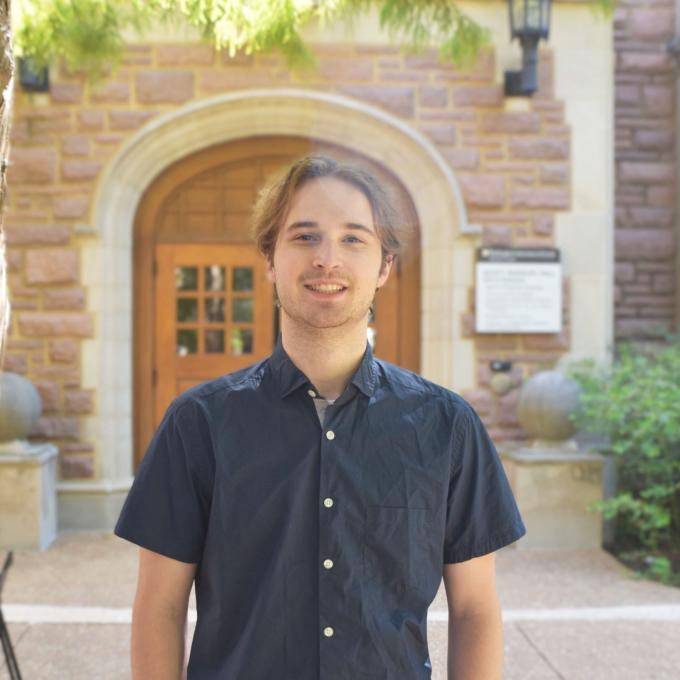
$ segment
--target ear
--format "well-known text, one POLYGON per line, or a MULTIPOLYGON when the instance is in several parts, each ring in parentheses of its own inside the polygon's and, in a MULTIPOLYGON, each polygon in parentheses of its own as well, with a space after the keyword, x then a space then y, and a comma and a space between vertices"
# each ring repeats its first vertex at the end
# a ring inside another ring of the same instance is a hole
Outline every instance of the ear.
POLYGON ((276 278, 274 269, 273 264, 273 260, 266 256, 265 260, 266 274, 267 278, 271 283, 275 283, 276 278))
POLYGON ((386 282, 389 276, 394 260, 394 255, 388 255, 383 260, 381 272, 378 279, 377 284, 377 288, 382 287, 386 282))

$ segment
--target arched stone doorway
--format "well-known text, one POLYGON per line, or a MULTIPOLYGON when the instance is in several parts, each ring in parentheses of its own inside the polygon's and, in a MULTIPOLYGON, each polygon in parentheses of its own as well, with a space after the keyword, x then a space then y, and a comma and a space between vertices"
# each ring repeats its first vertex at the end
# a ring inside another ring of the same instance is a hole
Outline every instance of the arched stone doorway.
POLYGON ((387 167, 404 186, 414 205, 420 227, 421 278, 419 284, 421 315, 418 326, 420 342, 420 374, 452 389, 474 383, 474 347, 462 334, 462 314, 466 312, 473 281, 474 249, 480 229, 469 224, 459 186, 450 166, 430 141, 411 125, 378 108, 349 97, 307 89, 267 88, 231 92, 191 103, 155 118, 129 138, 104 168, 93 201, 92 225, 95 231, 82 248, 83 284, 88 287, 87 308, 95 320, 95 336, 83 342, 83 386, 97 390, 98 413, 84 424, 87 438, 97 443, 97 479, 92 481, 63 481, 58 484, 60 518, 64 526, 81 529, 113 527, 132 482, 135 462, 133 396, 135 347, 132 340, 135 303, 133 273, 134 222, 144 194, 159 175, 176 162, 202 149, 250 136, 287 135, 310 138, 359 150, 368 158, 387 167))
POLYGON ((256 362, 272 352, 280 322, 273 301, 273 288, 264 275, 264 261, 254 246, 250 232, 250 214, 258 190, 271 175, 293 159, 309 153, 325 153, 339 159, 362 162, 389 187, 399 210, 404 253, 375 300, 375 315, 368 328, 376 356, 418 372, 420 368, 420 293, 419 229, 413 203, 403 185, 386 167, 354 150, 310 138, 277 135, 246 138, 206 148, 176 162, 159 175, 145 192, 135 219, 134 256, 134 363, 135 465, 140 460, 171 399, 189 387, 256 362))

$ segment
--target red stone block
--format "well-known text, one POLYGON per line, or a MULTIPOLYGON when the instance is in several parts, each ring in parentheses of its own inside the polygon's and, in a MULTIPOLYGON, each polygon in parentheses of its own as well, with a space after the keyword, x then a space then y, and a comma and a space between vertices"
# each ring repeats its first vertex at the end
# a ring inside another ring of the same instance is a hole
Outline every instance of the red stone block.
POLYGON ((96 178, 103 164, 99 161, 79 159, 77 160, 63 160, 61 168, 61 176, 64 181, 86 181, 96 178))
POLYGON ((656 293, 673 293, 676 289, 675 277, 671 274, 658 274, 653 277, 652 291, 656 293))
POLYGON ((545 209, 561 210, 569 208, 570 204, 570 195, 568 190, 560 188, 545 187, 537 188, 531 188, 517 187, 512 190, 511 199, 512 208, 545 209))
POLYGON ((502 208, 505 202, 505 177, 501 175, 460 175, 459 179, 466 203, 470 207, 486 209, 491 208, 502 208))
POLYGON ((482 233, 482 245, 493 247, 510 247, 513 243, 513 233, 511 227, 504 225, 484 225, 482 233))
POLYGON ((89 131, 95 131, 102 130, 104 125, 104 112, 100 110, 81 110, 78 114, 78 126, 80 130, 89 131))
POLYGON ((128 103, 130 100, 130 85, 126 82, 115 81, 105 83, 95 87, 90 94, 90 101, 97 103, 128 103))
POLYGON ((75 250, 59 248, 61 249, 49 249, 29 250, 26 254, 26 282, 30 284, 43 284, 70 283, 78 280, 78 254, 75 250))
POLYGON ((214 64, 216 50, 212 45, 204 44, 161 44, 156 46, 156 59, 159 66, 210 66, 214 64))
POLYGON ((674 135, 670 130, 648 129, 638 129, 633 132, 633 138, 635 146, 643 149, 656 150, 666 150, 672 147, 674 143, 674 135))
POLYGON ((78 418, 68 417, 41 417, 36 426, 30 434, 30 436, 41 437, 45 437, 51 439, 58 439, 67 438, 78 439, 80 432, 80 424, 78 418))
POLYGON ((541 117, 539 113, 525 112, 493 112, 482 115, 481 126, 482 131, 486 133, 504 133, 508 134, 523 133, 539 133, 541 125, 541 117))
POLYGON ((653 207, 631 206, 629 210, 631 218, 632 224, 637 227, 671 227, 674 223, 674 212, 671 208, 653 207))
POLYGON ((533 231, 536 234, 542 236, 550 236, 553 234, 554 226, 554 219, 552 215, 537 215, 532 219, 533 231))
POLYGON ((617 260, 662 260, 674 256, 676 246, 673 232, 666 229, 646 229, 620 229, 615 232, 615 251, 617 260))
POLYGON ((60 457, 60 473, 61 479, 90 479, 94 477, 94 462, 92 456, 76 455, 62 455, 60 457))
POLYGON ((70 135, 63 138, 61 147, 62 149, 62 154, 74 156, 87 156, 90 151, 90 143, 87 137, 80 135, 70 135))
POLYGON ((93 412, 93 396, 91 391, 76 390, 78 391, 66 391, 64 394, 64 408, 66 413, 88 414, 93 412))
POLYGON ((340 93, 362 100, 380 107, 398 115, 405 117, 413 117, 415 112, 415 92, 413 87, 402 87, 398 86, 392 87, 376 85, 343 85, 337 88, 340 93))
POLYGON ((461 395, 473 408, 479 415, 485 415, 490 413, 493 402, 493 398, 490 392, 486 390, 476 389, 471 389, 467 390, 464 390, 461 395))
POLYGON ((368 81, 373 79, 374 73, 374 65, 372 60, 355 58, 322 58, 318 60, 318 73, 322 78, 336 82, 359 81, 368 81))
POLYGON ((58 244, 68 243, 70 236, 70 231, 68 227, 63 225, 35 224, 9 224, 5 225, 6 241, 9 245, 35 245, 58 244))
POLYGON ((60 363, 73 363, 79 357, 79 344, 74 340, 63 338, 51 340, 49 343, 49 357, 50 361, 60 363))
POLYGON ((64 314, 32 313, 24 312, 18 316, 18 323, 21 334, 28 336, 62 336, 93 337, 93 320, 88 314, 64 314))
POLYGON ((444 145, 451 145, 456 143, 456 129, 452 124, 438 123, 422 123, 418 126, 435 144, 444 145))
POLYGON ((637 8, 632 10, 630 14, 629 27, 631 37, 639 39, 652 41, 656 43, 670 40, 674 34, 674 17, 673 10, 669 8, 659 7, 637 8))
POLYGON ((2 366, 2 371, 21 375, 25 375, 27 371, 27 354, 19 354, 6 352, 3 359, 2 366))
POLYGON ((660 74, 670 72, 673 68, 673 60, 671 55, 660 50, 657 52, 623 52, 618 55, 620 59, 618 69, 619 72, 635 73, 660 74))
POLYGON ((448 87, 428 86, 422 86, 418 88, 418 99, 420 106, 432 108, 445 108, 448 104, 448 87))
POLYGON ((454 89, 453 94, 454 104, 457 106, 500 106, 503 101, 503 91, 500 85, 494 85, 492 86, 481 86, 477 87, 471 86, 459 86, 454 89))
POLYGON ((71 288, 49 289, 44 289, 44 309, 84 309, 85 303, 85 291, 81 288, 71 288))
POLYGON ((453 169, 462 170, 474 170, 479 167, 480 157, 480 153, 478 149, 464 148, 458 148, 454 149, 441 150, 443 154, 453 169))
POLYGON ((562 139, 537 138, 535 139, 511 139, 509 145, 509 154, 511 158, 532 159, 536 158, 541 159, 567 159, 569 156, 569 139, 562 139))
POLYGON ((55 198, 53 206, 54 217, 58 219, 82 219, 87 216, 89 209, 89 198, 86 196, 68 196, 60 198, 55 198))
POLYGON ((642 110, 647 116, 662 117, 671 116, 675 109, 675 95, 674 90, 667 86, 645 85, 642 89, 642 110))
POLYGON ((7 259, 7 271, 11 274, 21 271, 24 265, 24 255, 22 251, 18 250, 9 250, 4 254, 7 259))
POLYGON ((615 266, 615 278, 616 282, 621 283, 632 282, 635 278, 635 268, 632 262, 617 262, 615 266))
POLYGON ((53 103, 58 104, 78 104, 82 102, 83 88, 80 83, 72 82, 57 82, 50 83, 50 96, 53 103))
POLYGON ((619 181, 643 184, 668 183, 673 183, 675 180, 675 164, 667 162, 626 161, 619 163, 619 181))
POLYGON ((194 74, 189 71, 144 71, 136 74, 135 85, 137 100, 144 104, 169 103, 183 103, 194 97, 194 74))
POLYGON ((54 182, 56 174, 56 153, 53 149, 31 148, 14 148, 11 153, 7 177, 9 185, 28 184, 46 184, 54 182))
POLYGON ((34 381, 34 384, 41 398, 43 414, 57 411, 59 407, 59 403, 60 389, 58 384, 52 381, 34 381))
POLYGON ((569 166, 562 164, 542 165, 540 174, 541 182, 548 184, 556 184, 560 185, 568 183, 569 179, 569 166))
POLYGON ((536 350, 569 349, 569 329, 563 328, 560 333, 546 334, 542 333, 532 334, 523 334, 522 339, 523 345, 525 349, 536 350))
POLYGON ((154 111, 126 110, 110 110, 108 114, 109 116, 109 125, 112 130, 126 130, 135 129, 141 126, 148 120, 158 113, 154 111))

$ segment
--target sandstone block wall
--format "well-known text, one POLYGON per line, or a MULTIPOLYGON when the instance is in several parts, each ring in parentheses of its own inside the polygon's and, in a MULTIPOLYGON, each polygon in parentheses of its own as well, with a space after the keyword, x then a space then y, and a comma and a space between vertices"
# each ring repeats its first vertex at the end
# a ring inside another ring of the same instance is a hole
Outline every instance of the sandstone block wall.
POLYGON ((616 254, 615 329, 617 340, 653 338, 657 331, 670 331, 676 321, 676 299, 679 276, 676 255, 678 236, 676 205, 677 180, 676 95, 678 63, 664 48, 675 34, 675 0, 621 0, 615 18, 616 82, 616 166, 617 170, 615 250, 616 254))
MULTIPOLYGON (((555 99, 552 76, 553 54, 547 49, 541 51, 541 89, 522 111, 506 108, 501 85, 495 81, 493 50, 486 50, 475 69, 465 72, 439 62, 434 52, 408 57, 392 46, 318 45, 319 70, 292 74, 278 56, 230 57, 200 44, 137 44, 128 47, 122 67, 93 92, 76 74, 53 74, 50 94, 29 94, 17 89, 13 129, 9 204, 6 218, 13 317, 4 369, 24 374, 39 387, 45 411, 34 436, 53 440, 60 448, 60 478, 97 478, 96 442, 85 436, 84 418, 97 415, 97 393, 81 388, 81 342, 95 333, 95 320, 87 310, 88 290, 81 284, 83 268, 97 265, 82 262, 81 246, 97 236, 96 225, 89 224, 97 181, 110 158, 133 133, 156 116, 194 101, 237 89, 287 86, 334 92, 366 102, 395 115, 419 130, 436 146, 456 174, 461 185, 470 221, 482 226, 481 244, 507 246, 553 246, 554 214, 570 207, 570 131, 564 120, 564 103, 555 99)), ((494 437, 512 440, 523 436, 514 416, 516 391, 499 400, 488 391, 488 360, 506 358, 514 360, 516 385, 523 374, 552 365, 568 348, 568 286, 565 280, 565 331, 559 335, 493 335, 476 337, 479 387, 466 394, 484 416, 494 437)), ((635 172, 650 172, 649 189, 661 194, 669 187, 663 178, 667 166, 654 162, 650 170, 635 164, 635 172)), ((667 270, 651 273, 635 268, 633 282, 646 275, 651 286, 662 286, 667 270)), ((468 337, 473 337, 474 300, 471 295, 466 320, 468 337)))

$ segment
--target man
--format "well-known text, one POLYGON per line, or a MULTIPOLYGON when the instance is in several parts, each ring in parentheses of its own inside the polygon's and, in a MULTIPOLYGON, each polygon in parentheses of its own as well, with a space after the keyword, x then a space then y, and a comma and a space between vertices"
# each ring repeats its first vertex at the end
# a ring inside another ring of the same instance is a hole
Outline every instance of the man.
POLYGON ((384 190, 368 172, 323 156, 311 156, 294 163, 285 176, 260 194, 254 221, 255 241, 267 260, 267 275, 274 284, 281 313, 281 332, 270 358, 188 390, 170 405, 145 455, 114 532, 141 546, 138 588, 133 609, 132 644, 133 678, 147 680, 181 678, 187 602, 195 578, 197 621, 188 667, 189 680, 418 680, 432 677, 426 636, 427 612, 443 577, 449 605, 449 680, 498 680, 502 664, 502 625, 496 589, 493 551, 520 538, 526 532, 496 452, 477 414, 462 397, 409 371, 375 358, 366 337, 369 312, 376 292, 386 283, 400 246, 396 217, 384 190))

